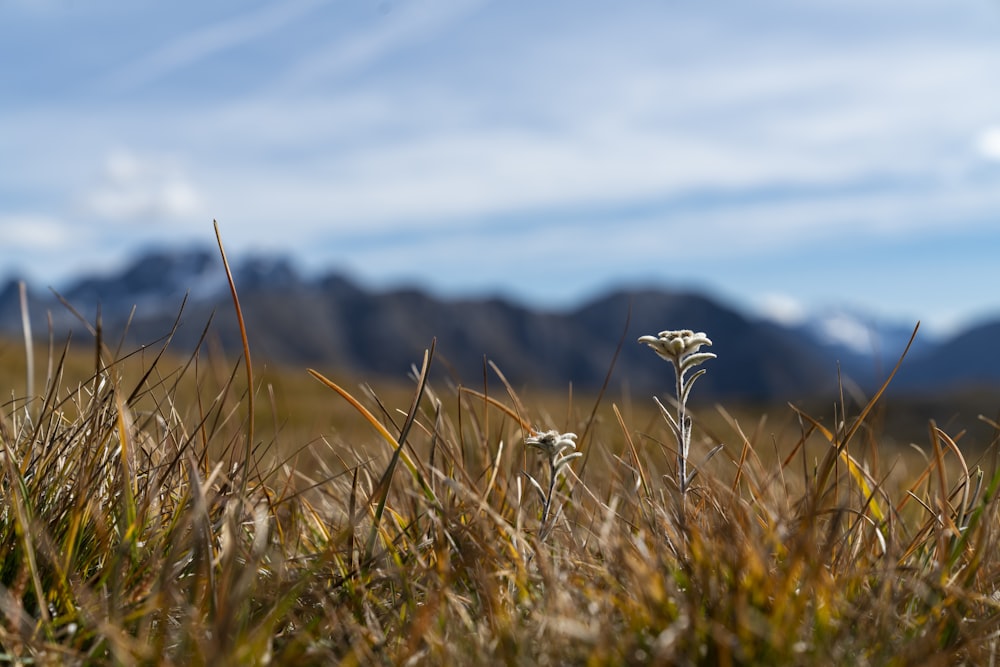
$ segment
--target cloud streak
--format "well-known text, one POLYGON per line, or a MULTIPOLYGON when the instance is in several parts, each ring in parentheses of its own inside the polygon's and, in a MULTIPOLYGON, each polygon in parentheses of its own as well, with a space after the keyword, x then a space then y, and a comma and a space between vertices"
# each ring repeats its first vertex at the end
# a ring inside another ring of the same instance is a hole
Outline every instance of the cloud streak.
POLYGON ((484 4, 484 0, 415 0, 395 5, 385 3, 386 11, 374 21, 369 18, 363 29, 352 28, 341 32, 327 43, 304 53, 289 70, 281 73, 267 94, 286 95, 307 92, 344 76, 355 74, 414 44, 434 39, 436 35, 475 11, 484 4))
POLYGON ((190 67, 206 59, 226 51, 238 48, 249 42, 261 39, 293 22, 303 19, 325 4, 325 0, 288 0, 280 3, 268 4, 262 9, 244 14, 176 36, 172 40, 149 53, 112 72, 102 84, 109 89, 122 91, 150 85, 173 72, 190 67))

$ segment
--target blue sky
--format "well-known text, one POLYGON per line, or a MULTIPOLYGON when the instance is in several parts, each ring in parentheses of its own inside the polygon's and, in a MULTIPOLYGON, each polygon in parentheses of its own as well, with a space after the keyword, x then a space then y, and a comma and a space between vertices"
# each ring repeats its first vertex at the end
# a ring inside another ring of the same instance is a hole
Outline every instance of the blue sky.
POLYGON ((614 285, 654 285, 702 288, 742 308, 786 313, 841 303, 944 331, 1000 312, 1000 2, 971 0, 658 1, 302 0, 134 1, 6 0, 0 8, 0 163, 0 277, 21 274, 43 287, 85 268, 112 270, 138 248, 213 243, 212 218, 218 219, 230 254, 288 252, 308 271, 341 270, 376 288, 413 280, 443 295, 500 293, 539 305, 567 306, 614 285))

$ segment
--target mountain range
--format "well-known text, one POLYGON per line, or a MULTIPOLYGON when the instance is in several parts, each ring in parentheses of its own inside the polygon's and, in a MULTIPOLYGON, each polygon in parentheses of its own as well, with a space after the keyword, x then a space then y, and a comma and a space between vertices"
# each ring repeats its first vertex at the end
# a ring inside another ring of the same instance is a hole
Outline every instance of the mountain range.
MULTIPOLYGON (((900 326, 838 310, 793 326, 750 315, 707 294, 658 288, 622 288, 599 294, 573 308, 542 311, 505 298, 443 299, 411 286, 379 291, 365 289, 341 273, 304 277, 288 258, 260 255, 234 261, 233 272, 255 360, 320 368, 327 372, 403 377, 421 360, 424 349, 436 338, 436 371, 468 386, 482 385, 486 359, 495 362, 515 387, 531 386, 593 390, 603 385, 613 364, 610 387, 645 392, 665 392, 673 383, 670 368, 635 339, 665 329, 686 328, 708 332, 719 358, 708 363, 697 392, 700 398, 769 401, 824 396, 836 391, 840 380, 871 392, 893 367, 912 331, 912 326, 900 326)), ((169 332, 179 313, 181 322, 170 345, 181 352, 194 350, 208 325, 208 338, 234 357, 242 351, 235 315, 220 258, 208 249, 145 251, 121 271, 81 276, 55 291, 28 285, 28 300, 34 333, 47 332, 50 325, 58 336, 87 335, 85 326, 66 304, 93 323, 99 311, 107 339, 126 334, 130 345, 154 344, 169 332)), ((980 325, 943 341, 919 336, 892 385, 894 391, 920 393, 973 384, 1000 385, 1000 356, 996 352, 1000 321, 980 325)), ((0 290, 0 334, 17 337, 22 332, 18 279, 10 279, 0 290)))

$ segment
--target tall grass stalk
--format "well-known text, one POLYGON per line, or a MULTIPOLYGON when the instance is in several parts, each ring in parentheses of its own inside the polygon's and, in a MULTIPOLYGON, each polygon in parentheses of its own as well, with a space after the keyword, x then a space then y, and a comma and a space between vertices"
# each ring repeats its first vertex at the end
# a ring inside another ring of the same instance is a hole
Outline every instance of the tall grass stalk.
POLYGON ((31 397, 35 396, 34 384, 35 380, 34 361, 34 351, 29 308, 28 304, 27 287, 25 281, 19 281, 18 285, 23 337, 25 346, 26 376, 25 384, 26 388, 26 396, 31 397))

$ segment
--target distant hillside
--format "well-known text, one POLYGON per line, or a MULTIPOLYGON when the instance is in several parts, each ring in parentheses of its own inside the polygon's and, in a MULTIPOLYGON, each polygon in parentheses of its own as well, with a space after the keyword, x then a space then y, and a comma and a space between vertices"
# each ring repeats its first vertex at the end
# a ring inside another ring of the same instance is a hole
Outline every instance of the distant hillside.
MULTIPOLYGON (((503 299, 444 300, 411 288, 369 293, 338 273, 305 280, 285 258, 253 257, 237 262, 234 270, 255 359, 369 374, 403 376, 436 336, 438 370, 472 386, 482 383, 484 358, 494 360, 513 384, 595 389, 603 383, 620 339, 625 338, 611 383, 644 392, 665 392, 671 379, 668 365, 635 341, 638 336, 669 328, 691 328, 709 333, 719 358, 699 385, 699 397, 771 400, 823 395, 836 388, 838 370, 870 389, 879 362, 814 336, 801 326, 794 329, 751 318, 702 294, 649 289, 612 291, 565 312, 540 312, 503 299)), ((221 264, 216 254, 203 250, 146 253, 118 274, 82 277, 62 290, 63 298, 92 322, 99 310, 108 336, 119 336, 134 309, 129 329, 131 343, 151 343, 169 332, 187 292, 188 300, 173 346, 184 351, 193 349, 210 319, 210 337, 234 356, 240 350, 234 314, 221 264)), ((1000 362, 988 364, 968 353, 957 359, 947 344, 930 348, 908 361, 907 380, 912 388, 925 385, 928 378, 943 377, 958 383, 968 378, 1000 383, 1000 362)), ((49 313, 60 337, 75 329, 77 338, 86 332, 76 317, 50 293, 31 286, 30 305, 35 333, 46 332, 49 313)), ((15 335, 21 330, 16 280, 0 289, 0 331, 15 335)), ((998 323, 959 341, 966 351, 976 348, 998 360, 992 342, 1000 331, 998 323)))
POLYGON ((974 387, 997 387, 1000 383, 1000 321, 991 321, 978 324, 942 342, 927 352, 916 357, 902 368, 899 375, 900 386, 914 392, 936 391, 974 387))

